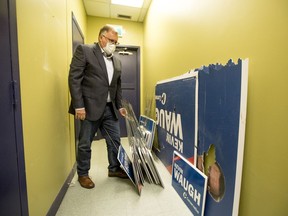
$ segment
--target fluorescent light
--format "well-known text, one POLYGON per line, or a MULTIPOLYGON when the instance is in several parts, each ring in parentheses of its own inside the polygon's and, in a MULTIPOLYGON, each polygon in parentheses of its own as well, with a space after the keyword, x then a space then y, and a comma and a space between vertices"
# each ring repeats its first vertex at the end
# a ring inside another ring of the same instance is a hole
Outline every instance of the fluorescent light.
POLYGON ((136 7, 141 8, 143 6, 144 0, 111 0, 111 3, 114 4, 128 6, 132 7, 136 7))

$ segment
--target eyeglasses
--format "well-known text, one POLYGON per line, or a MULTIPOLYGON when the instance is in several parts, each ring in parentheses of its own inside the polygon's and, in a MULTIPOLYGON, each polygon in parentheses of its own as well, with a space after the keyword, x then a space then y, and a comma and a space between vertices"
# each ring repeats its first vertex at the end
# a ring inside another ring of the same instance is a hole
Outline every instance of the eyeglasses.
POLYGON ((101 35, 103 36, 107 39, 108 39, 109 42, 116 45, 118 45, 120 44, 116 41, 109 38, 103 34, 101 35))

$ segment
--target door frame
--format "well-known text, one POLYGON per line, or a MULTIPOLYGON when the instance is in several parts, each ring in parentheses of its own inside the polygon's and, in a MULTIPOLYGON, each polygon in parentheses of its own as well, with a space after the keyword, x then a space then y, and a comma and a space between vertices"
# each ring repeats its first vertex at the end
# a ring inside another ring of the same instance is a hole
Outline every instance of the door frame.
POLYGON ((14 102, 14 114, 15 136, 16 148, 18 172, 19 192, 21 211, 21 216, 29 216, 28 205, 27 189, 26 180, 25 162, 24 151, 23 131, 22 122, 22 112, 21 105, 20 82, 19 67, 18 44, 17 24, 16 7, 16 0, 6 0, 8 5, 9 27, 10 40, 11 62, 11 76, 13 84, 14 102))

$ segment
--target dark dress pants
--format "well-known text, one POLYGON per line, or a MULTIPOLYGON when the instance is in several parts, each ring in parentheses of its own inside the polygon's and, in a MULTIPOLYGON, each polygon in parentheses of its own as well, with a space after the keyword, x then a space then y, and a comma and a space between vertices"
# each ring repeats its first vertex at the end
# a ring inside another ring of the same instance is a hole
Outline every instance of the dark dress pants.
POLYGON ((112 104, 107 103, 105 110, 102 116, 98 121, 93 121, 85 120, 81 121, 81 127, 79 137, 79 141, 77 149, 77 170, 78 176, 88 176, 90 168, 91 152, 91 144, 96 133, 99 128, 102 135, 106 141, 108 157, 109 167, 108 165, 108 170, 114 172, 120 168, 120 164, 117 158, 117 155, 120 144, 120 130, 119 121, 112 110, 112 104))

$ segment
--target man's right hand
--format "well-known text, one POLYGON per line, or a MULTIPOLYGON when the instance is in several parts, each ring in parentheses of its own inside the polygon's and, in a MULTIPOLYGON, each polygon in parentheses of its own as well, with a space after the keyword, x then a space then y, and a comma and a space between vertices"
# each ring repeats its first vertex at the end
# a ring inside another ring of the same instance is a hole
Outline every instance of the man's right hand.
POLYGON ((75 109, 75 118, 80 120, 84 120, 86 117, 86 113, 85 108, 81 108, 79 109, 75 109))

